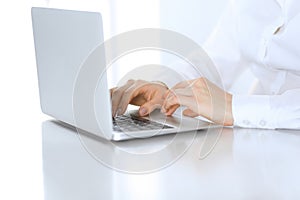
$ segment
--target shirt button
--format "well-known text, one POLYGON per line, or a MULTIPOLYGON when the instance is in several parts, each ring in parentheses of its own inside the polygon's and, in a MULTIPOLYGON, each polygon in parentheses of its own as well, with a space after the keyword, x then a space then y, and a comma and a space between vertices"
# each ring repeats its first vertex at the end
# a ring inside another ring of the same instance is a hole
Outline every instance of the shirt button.
POLYGON ((260 123, 261 126, 265 126, 266 125, 266 121, 265 120, 261 120, 260 123))

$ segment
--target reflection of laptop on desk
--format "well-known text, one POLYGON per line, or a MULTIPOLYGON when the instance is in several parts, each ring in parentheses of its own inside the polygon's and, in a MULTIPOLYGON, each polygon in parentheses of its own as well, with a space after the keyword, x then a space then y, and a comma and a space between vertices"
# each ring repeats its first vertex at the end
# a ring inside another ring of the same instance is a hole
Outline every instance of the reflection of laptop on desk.
POLYGON ((94 128, 95 124, 90 120, 92 116, 88 115, 81 116, 83 122, 78 124, 74 117, 73 98, 74 84, 81 66, 84 61, 97 46, 103 42, 102 22, 100 13, 41 8, 32 8, 32 17, 38 75, 41 107, 43 112, 59 120, 91 133, 110 140, 122 140, 140 137, 144 137, 202 129, 207 129, 211 124, 191 118, 183 117, 166 117, 158 112, 153 112, 148 118, 140 118, 133 112, 127 115, 118 117, 116 120, 112 120, 109 90, 106 82, 101 82, 98 87, 99 91, 98 109, 99 110, 95 110, 101 131, 94 128))

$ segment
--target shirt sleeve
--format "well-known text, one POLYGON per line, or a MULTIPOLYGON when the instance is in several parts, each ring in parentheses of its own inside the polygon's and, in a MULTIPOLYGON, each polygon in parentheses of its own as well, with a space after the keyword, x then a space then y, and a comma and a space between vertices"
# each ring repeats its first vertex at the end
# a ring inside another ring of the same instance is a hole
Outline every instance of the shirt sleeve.
POLYGON ((289 90, 284 93, 280 95, 234 95, 232 103, 232 109, 234 121, 234 126, 242 127, 247 128, 254 128, 277 129, 300 129, 300 89, 295 89, 293 90, 289 90))
POLYGON ((208 38, 205 42, 203 47, 213 61, 222 79, 223 84, 226 91, 231 91, 231 89, 237 80, 246 69, 246 65, 242 62, 241 58, 239 45, 237 31, 237 18, 234 3, 232 0, 229 0, 221 15, 220 19, 212 32, 208 38))

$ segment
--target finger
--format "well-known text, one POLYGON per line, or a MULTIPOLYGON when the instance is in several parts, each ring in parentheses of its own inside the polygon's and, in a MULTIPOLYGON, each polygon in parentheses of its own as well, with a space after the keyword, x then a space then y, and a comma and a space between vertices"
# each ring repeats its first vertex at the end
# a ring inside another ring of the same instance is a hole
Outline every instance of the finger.
POLYGON ((174 104, 176 105, 171 106, 167 112, 164 114, 168 116, 174 115, 172 114, 181 106, 178 104, 174 104))
POLYGON ((171 95, 171 91, 172 90, 168 89, 163 96, 164 99, 168 98, 169 95, 171 95))
POLYGON ((128 81, 126 84, 120 87, 115 88, 112 92, 111 102, 112 106, 112 115, 115 116, 116 116, 117 112, 118 106, 120 103, 121 98, 123 95, 124 91, 132 85, 132 82, 128 81))
POLYGON ((116 87, 112 88, 110 90, 110 97, 112 98, 113 91, 118 88, 116 87))
POLYGON ((128 105, 132 99, 136 97, 139 93, 141 87, 137 87, 136 84, 134 84, 125 90, 119 101, 119 104, 117 108, 117 115, 121 115, 124 114, 127 109, 128 105))
POLYGON ((150 88, 148 87, 150 86, 147 82, 141 80, 137 81, 132 85, 128 88, 126 90, 123 94, 120 100, 120 102, 117 109, 118 113, 116 114, 121 115, 126 112, 128 105, 129 104, 130 104, 133 99, 141 94, 143 94, 143 96, 145 92, 149 92, 150 88))
POLYGON ((120 101, 118 108, 119 112, 118 114, 123 114, 126 110, 128 106, 129 103, 132 103, 132 100, 139 96, 139 105, 142 105, 146 103, 144 102, 149 102, 146 106, 145 108, 141 107, 140 112, 141 115, 146 115, 153 111, 154 109, 162 107, 161 106, 162 102, 162 98, 160 95, 156 96, 154 91, 158 91, 157 85, 159 84, 153 83, 149 83, 145 81, 136 81, 135 84, 134 84, 125 91, 120 101), (142 102, 141 101, 141 96, 143 97, 142 102))
POLYGON ((196 117, 200 115, 196 113, 190 109, 186 109, 183 111, 183 115, 190 117, 196 117))
POLYGON ((115 89, 112 93, 111 101, 112 107, 112 116, 116 116, 117 109, 118 107, 119 102, 120 104, 120 99, 123 94, 124 90, 124 88, 119 88, 115 89))
POLYGON ((177 97, 174 95, 169 95, 171 96, 167 96, 169 97, 165 99, 162 105, 161 112, 166 114, 170 108, 170 107, 174 105, 179 104, 177 100, 177 97))
POLYGON ((193 97, 190 97, 182 95, 177 95, 176 93, 176 96, 174 96, 166 100, 163 108, 167 111, 171 108, 171 106, 178 104, 182 106, 186 106, 188 107, 192 105, 189 105, 193 103, 193 97))
MULTIPOLYGON (((160 108, 161 108, 163 101, 164 97, 163 99, 160 95, 153 95, 155 96, 149 95, 151 96, 146 95, 144 96, 146 101, 146 102, 142 104, 139 110, 139 114, 142 116, 148 115, 150 113, 154 110, 160 108)), ((142 94, 144 90, 144 92, 151 90, 151 88, 149 88, 149 86, 144 87, 144 85, 141 89, 142 94)))
MULTIPOLYGON (((184 89, 176 89, 169 94, 169 98, 167 98, 165 103, 163 105, 165 106, 162 109, 165 114, 168 115, 168 116, 173 114, 179 106, 179 104, 183 105, 185 105, 181 103, 180 97, 180 95, 182 100, 183 96, 193 98, 195 96, 194 91, 190 88, 186 88, 184 89), (178 101, 173 102, 174 103, 176 104, 172 105, 172 101, 171 98, 174 98, 176 96, 180 98, 176 100, 178 101), (169 106, 168 107, 168 102, 171 105, 169 106)), ((192 100, 191 98, 190 102, 192 100)))
POLYGON ((139 115, 141 116, 145 116, 152 112, 152 111, 156 109, 161 108, 161 105, 159 104, 155 101, 149 101, 145 103, 140 107, 139 111, 139 115))

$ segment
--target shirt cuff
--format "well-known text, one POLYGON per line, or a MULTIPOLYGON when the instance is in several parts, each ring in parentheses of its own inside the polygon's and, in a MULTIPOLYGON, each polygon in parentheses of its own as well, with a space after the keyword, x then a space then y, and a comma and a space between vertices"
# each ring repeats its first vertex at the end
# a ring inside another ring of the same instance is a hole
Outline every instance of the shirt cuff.
POLYGON ((249 128, 256 128, 275 129, 276 127, 276 120, 275 122, 276 117, 272 112, 271 106, 270 103, 270 96, 266 95, 233 95, 232 104, 232 109, 234 122, 234 126, 249 128))

